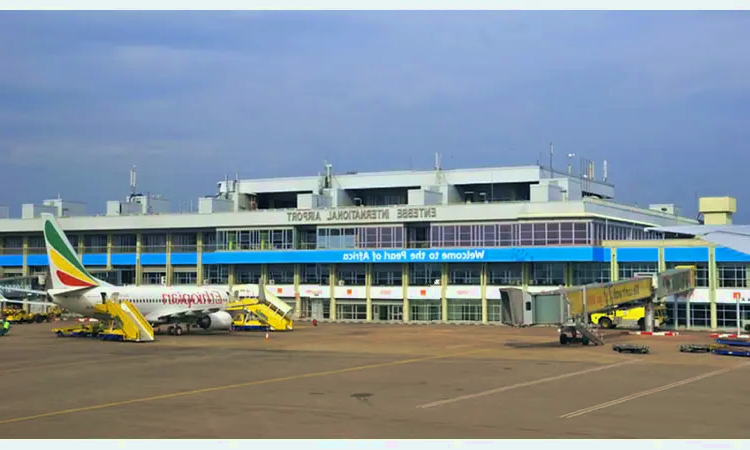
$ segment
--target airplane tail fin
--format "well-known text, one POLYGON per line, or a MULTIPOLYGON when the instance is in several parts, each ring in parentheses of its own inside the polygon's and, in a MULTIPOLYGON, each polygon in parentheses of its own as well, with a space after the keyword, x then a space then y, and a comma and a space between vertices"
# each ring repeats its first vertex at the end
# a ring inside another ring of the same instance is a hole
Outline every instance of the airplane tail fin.
POLYGON ((94 277, 87 271, 70 242, 57 223, 53 215, 49 214, 43 214, 44 224, 43 228, 51 280, 53 289, 79 289, 99 286, 103 283, 94 277))

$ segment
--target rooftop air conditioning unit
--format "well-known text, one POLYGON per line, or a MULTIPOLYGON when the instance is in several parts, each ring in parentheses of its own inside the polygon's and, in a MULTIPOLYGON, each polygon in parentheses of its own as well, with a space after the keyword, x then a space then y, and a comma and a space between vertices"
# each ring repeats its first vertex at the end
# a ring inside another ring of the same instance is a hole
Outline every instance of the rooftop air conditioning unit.
POLYGON ((270 285, 274 285, 275 284, 275 280, 274 279, 270 279, 269 282, 270 285))
POLYGON ((339 280, 338 283, 339 286, 344 286, 345 284, 344 280, 339 280))
POLYGON ((441 280, 439 279, 435 279, 434 281, 434 285, 439 286, 441 284, 441 280))

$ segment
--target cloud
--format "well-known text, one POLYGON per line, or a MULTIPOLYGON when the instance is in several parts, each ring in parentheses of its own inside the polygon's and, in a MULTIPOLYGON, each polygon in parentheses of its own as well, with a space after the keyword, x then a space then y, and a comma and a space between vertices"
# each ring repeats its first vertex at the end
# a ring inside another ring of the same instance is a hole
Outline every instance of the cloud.
MULTIPOLYGON (((600 161, 607 158, 622 200, 648 202, 676 201, 694 207, 693 191, 720 189, 741 197, 740 187, 727 181, 739 176, 747 158, 739 149, 748 139, 749 60, 750 16, 744 13, 704 12, 318 12, 154 13, 150 12, 0 13, 0 158, 12 168, 62 167, 77 172, 90 160, 116 162, 118 174, 130 161, 174 168, 174 173, 153 178, 172 190, 171 198, 190 199, 202 193, 226 172, 257 176, 311 175, 326 157, 340 170, 402 169, 412 164, 428 168, 434 151, 444 152, 446 163, 465 166, 533 163, 553 139, 563 155, 568 149, 600 161)), ((31 186, 24 195, 38 199, 57 189, 54 173, 31 186)), ((0 203, 19 203, 5 193, 12 180, 0 180, 0 203)), ((69 186, 73 196, 86 197, 89 186, 69 186)), ((114 196, 118 191, 103 184, 96 195, 114 196)), ((115 168, 100 168, 111 176, 115 168)))

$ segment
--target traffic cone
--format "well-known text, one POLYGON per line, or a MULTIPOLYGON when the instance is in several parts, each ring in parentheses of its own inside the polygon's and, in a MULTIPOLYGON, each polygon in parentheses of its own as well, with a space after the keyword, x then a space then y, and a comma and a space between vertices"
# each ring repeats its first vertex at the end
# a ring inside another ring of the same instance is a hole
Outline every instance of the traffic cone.
POLYGON ((265 340, 268 341, 269 339, 269 334, 267 331, 265 335, 265 340))

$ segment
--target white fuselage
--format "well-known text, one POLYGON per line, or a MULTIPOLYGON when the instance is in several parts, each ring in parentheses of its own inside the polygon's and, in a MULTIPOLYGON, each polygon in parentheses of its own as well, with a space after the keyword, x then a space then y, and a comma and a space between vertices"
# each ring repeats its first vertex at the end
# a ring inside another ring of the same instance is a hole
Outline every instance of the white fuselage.
POLYGON ((53 289, 48 292, 56 304, 75 313, 81 314, 87 317, 94 317, 94 305, 102 304, 102 293, 109 299, 113 294, 118 293, 120 299, 127 300, 134 304, 143 316, 148 317, 153 313, 167 312, 172 314, 184 311, 198 311, 217 308, 224 310, 229 300, 227 286, 99 286, 83 292, 75 292, 65 295, 64 290, 53 289))

